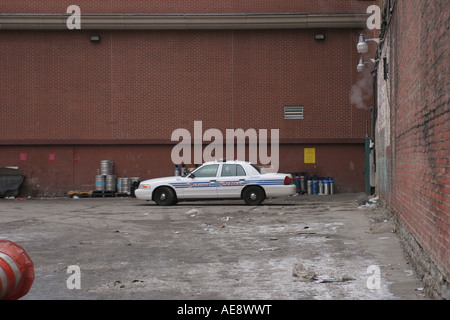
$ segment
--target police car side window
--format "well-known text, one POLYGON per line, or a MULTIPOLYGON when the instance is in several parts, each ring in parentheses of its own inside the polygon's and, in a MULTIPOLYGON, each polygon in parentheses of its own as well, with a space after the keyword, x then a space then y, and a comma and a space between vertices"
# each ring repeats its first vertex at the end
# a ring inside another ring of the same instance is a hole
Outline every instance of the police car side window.
POLYGON ((244 176, 246 175, 245 171, 241 165, 237 165, 236 168, 237 166, 237 176, 244 176))
POLYGON ((236 168, 235 170, 235 165, 229 164, 223 164, 222 169, 221 176, 223 177, 234 176, 235 174, 236 168))
POLYGON ((207 165, 200 168, 194 172, 196 178, 197 177, 216 177, 217 172, 219 164, 214 164, 212 165, 207 165))

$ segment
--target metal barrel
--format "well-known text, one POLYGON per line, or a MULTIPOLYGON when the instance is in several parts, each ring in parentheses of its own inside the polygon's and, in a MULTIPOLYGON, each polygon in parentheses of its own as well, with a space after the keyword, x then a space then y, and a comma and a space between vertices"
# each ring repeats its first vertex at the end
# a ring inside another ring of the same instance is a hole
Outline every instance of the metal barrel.
POLYGON ((328 177, 325 177, 324 180, 324 193, 325 195, 329 194, 329 182, 328 177))
POLYGON ((334 181, 333 177, 329 177, 329 184, 330 194, 334 194, 334 181))
POLYGON ((303 176, 300 176, 300 192, 302 193, 306 192, 306 187, 305 176, 301 175, 303 176))
POLYGON ((0 240, 0 300, 16 300, 27 294, 33 283, 35 275, 33 263, 28 255, 22 247, 11 241, 7 240, 0 240))
POLYGON ((101 160, 100 165, 100 174, 105 175, 112 175, 113 171, 113 161, 111 160, 101 160))
POLYGON ((122 193, 130 193, 131 189, 130 180, 130 178, 124 177, 126 178, 121 178, 123 179, 122 182, 122 193))
POLYGON ((103 175, 96 175, 95 180, 95 190, 98 191, 105 191, 105 176, 103 175))
POLYGON ((315 178, 313 178, 312 183, 312 193, 313 195, 317 195, 319 193, 318 190, 318 180, 315 178))
POLYGON ((114 175, 108 175, 106 176, 105 185, 105 191, 116 191, 116 176, 114 175))
POLYGON ((117 191, 118 193, 122 193, 123 178, 122 177, 118 177, 120 178, 117 178, 117 191))

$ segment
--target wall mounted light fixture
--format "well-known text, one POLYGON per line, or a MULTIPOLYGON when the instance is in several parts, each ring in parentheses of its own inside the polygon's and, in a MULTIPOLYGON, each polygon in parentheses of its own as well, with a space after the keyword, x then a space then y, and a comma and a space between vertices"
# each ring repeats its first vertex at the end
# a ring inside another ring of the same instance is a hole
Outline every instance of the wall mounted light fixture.
POLYGON ((93 42, 99 42, 101 41, 101 37, 98 35, 91 35, 90 37, 90 41, 93 42))
POLYGON ((325 35, 323 34, 315 34, 314 38, 316 39, 314 40, 325 40, 325 35))
POLYGON ((357 45, 357 49, 358 53, 362 54, 363 53, 367 53, 368 51, 368 46, 367 42, 374 42, 378 44, 380 43, 380 38, 366 39, 365 38, 363 34, 360 34, 359 39, 359 41, 357 45))
POLYGON ((359 62, 357 66, 357 70, 358 72, 362 72, 364 69, 366 64, 371 64, 374 68, 375 66, 375 62, 377 62, 373 59, 370 59, 370 62, 365 62, 363 58, 361 57, 359 60, 359 62))

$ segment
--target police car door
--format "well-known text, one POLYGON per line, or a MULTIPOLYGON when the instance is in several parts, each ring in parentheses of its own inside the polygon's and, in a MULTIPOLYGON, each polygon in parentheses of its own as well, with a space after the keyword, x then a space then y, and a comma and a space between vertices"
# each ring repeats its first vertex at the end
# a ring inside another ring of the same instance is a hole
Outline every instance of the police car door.
POLYGON ((221 170, 220 175, 217 179, 217 190, 219 198, 240 198, 242 189, 245 185, 246 175, 244 168, 238 164, 228 164, 224 163, 221 170))
POLYGON ((216 183, 217 175, 219 164, 211 164, 207 165, 204 165, 199 168, 189 175, 187 179, 187 187, 183 189, 184 198, 189 199, 213 199, 217 198, 216 183))

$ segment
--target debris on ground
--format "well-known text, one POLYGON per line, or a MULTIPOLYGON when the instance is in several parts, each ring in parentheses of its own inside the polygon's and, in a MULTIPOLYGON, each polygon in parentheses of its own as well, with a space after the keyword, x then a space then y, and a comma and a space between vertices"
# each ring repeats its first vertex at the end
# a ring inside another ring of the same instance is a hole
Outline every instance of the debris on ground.
POLYGON ((292 276, 298 279, 293 281, 302 281, 307 282, 309 281, 317 283, 345 282, 356 280, 348 275, 339 276, 335 275, 317 275, 315 270, 309 266, 305 266, 302 262, 294 265, 293 269, 292 276))
POLYGON ((374 197, 372 198, 367 200, 363 200, 363 204, 359 206, 358 205, 358 209, 372 208, 376 206, 379 198, 378 197, 374 197))

